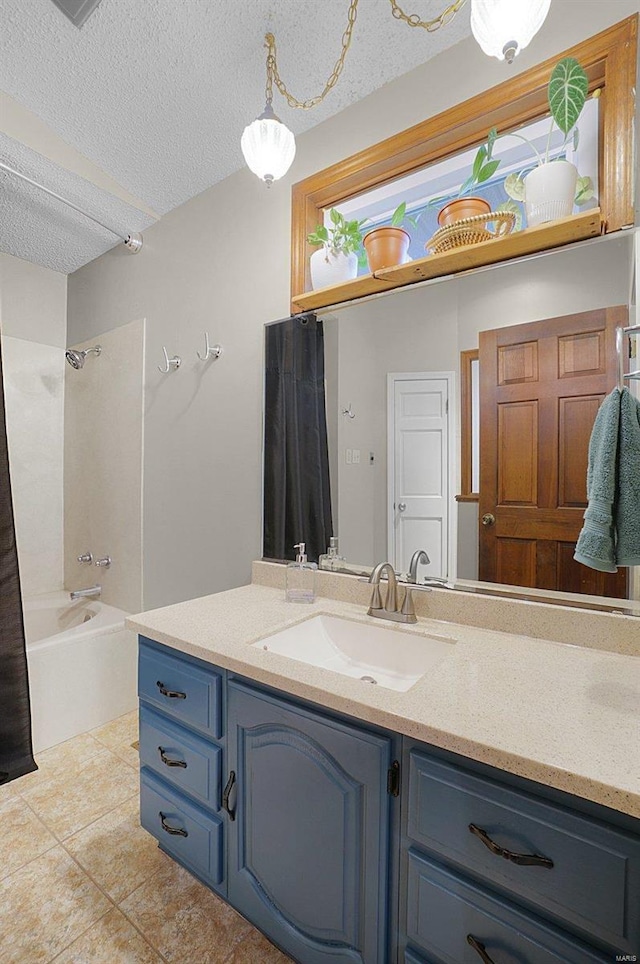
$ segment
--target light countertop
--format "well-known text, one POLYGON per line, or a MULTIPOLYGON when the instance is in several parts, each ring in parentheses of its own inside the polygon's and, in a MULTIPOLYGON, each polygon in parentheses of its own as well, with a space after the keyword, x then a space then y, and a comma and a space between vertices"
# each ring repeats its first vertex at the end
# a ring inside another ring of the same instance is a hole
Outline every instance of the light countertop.
POLYGON ((640 818, 640 657, 421 617, 416 625, 399 627, 365 615, 364 606, 321 596, 311 605, 286 604, 282 590, 255 584, 130 617, 129 628, 187 654, 314 703, 576 795, 640 818), (418 634, 428 632, 455 638, 451 651, 407 692, 397 692, 252 647, 250 643, 323 612, 418 634))

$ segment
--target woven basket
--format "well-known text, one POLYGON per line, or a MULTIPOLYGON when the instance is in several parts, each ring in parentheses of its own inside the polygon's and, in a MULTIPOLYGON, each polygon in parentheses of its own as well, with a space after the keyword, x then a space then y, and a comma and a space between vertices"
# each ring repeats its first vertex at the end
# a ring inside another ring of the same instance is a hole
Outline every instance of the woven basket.
POLYGON ((435 254, 505 236, 512 231, 516 221, 516 213, 505 211, 499 211, 460 220, 441 228, 430 238, 424 247, 430 252, 435 254), (489 230, 487 224, 494 223, 494 231, 489 230))

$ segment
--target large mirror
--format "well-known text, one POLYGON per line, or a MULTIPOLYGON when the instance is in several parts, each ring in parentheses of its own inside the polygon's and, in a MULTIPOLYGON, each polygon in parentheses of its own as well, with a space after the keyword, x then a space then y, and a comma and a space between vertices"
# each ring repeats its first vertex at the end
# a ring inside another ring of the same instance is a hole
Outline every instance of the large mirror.
MULTIPOLYGON (((525 530, 517 515, 488 569, 483 536, 496 543, 492 517, 496 503, 513 507, 534 501, 530 491, 547 471, 568 517, 581 518, 584 508, 586 451, 590 429, 600 401, 616 385, 615 325, 627 323, 634 259, 632 231, 426 285, 407 288, 317 313, 321 321, 331 528, 347 568, 368 568, 387 558, 399 572, 407 572, 415 550, 424 549, 430 560, 418 563, 417 579, 442 578, 450 584, 480 580, 600 596, 637 598, 633 570, 606 577, 573 563, 568 538, 551 531, 548 512, 535 521, 529 511, 524 541, 517 539, 525 530), (477 445, 480 499, 461 498, 461 354, 485 344, 504 367, 492 374, 507 391, 507 399, 487 396, 487 365, 474 393, 474 435, 479 431, 480 414, 495 410, 503 445, 489 451, 486 430, 482 445, 477 445), (554 359, 545 361, 540 326, 556 339, 554 359), (544 433, 532 433, 532 417, 549 421, 544 433), (501 493, 489 492, 491 479, 500 478, 501 493), (536 379, 527 374, 530 363, 536 366, 536 379), (554 371, 542 374, 543 362, 554 371)), ((320 484, 306 519, 328 518, 320 484)), ((307 423, 308 434, 314 438, 319 426, 307 423)), ((324 468, 316 466, 311 472, 321 476, 324 468)), ((270 458, 268 432, 266 465, 270 458)))

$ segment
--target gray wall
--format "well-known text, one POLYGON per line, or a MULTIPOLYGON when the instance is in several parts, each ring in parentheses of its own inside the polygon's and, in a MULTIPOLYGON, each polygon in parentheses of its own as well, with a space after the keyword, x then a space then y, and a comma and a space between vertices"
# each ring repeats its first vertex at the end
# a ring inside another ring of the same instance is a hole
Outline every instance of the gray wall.
MULTIPOLYGON (((543 31, 511 67, 486 57, 471 38, 298 138, 297 158, 287 178, 268 191, 245 169, 172 212, 145 233, 145 249, 134 259, 116 249, 73 274, 69 281, 69 343, 75 343, 143 316, 147 321, 144 487, 144 605, 149 608, 241 584, 250 578, 250 560, 260 554, 261 484, 262 324, 289 313, 290 184, 498 83, 640 9, 637 0, 618 0, 613 4, 584 0, 576 17, 575 3, 554 3, 543 31), (226 349, 222 358, 205 369, 194 357, 205 329, 226 349), (179 372, 164 377, 157 374, 162 345, 185 360, 179 372)), ((389 30, 403 28, 389 20, 389 30)), ((238 141, 244 119, 238 119, 238 141)))

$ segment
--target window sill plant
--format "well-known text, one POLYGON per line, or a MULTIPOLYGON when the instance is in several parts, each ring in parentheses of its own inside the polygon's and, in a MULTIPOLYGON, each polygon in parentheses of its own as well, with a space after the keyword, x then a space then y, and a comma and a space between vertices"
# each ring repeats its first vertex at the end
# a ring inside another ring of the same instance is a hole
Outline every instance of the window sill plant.
POLYGON ((310 262, 312 285, 314 289, 320 288, 354 279, 357 275, 359 255, 362 249, 362 237, 361 228, 363 223, 356 220, 347 221, 340 212, 333 207, 330 211, 331 226, 318 225, 315 231, 307 236, 308 244, 321 247, 311 255, 310 262))
POLYGON ((392 216, 390 226, 376 227, 364 235, 363 243, 371 275, 377 271, 403 263, 407 260, 408 250, 411 238, 407 231, 402 227, 403 223, 407 222, 415 227, 417 223, 416 219, 406 214, 406 202, 402 202, 396 209, 392 216))
MULTIPOLYGON (((572 213, 574 204, 582 205, 595 196, 590 177, 580 177, 575 165, 565 159, 550 159, 550 146, 554 125, 564 134, 562 152, 571 139, 574 151, 578 144, 579 134, 577 124, 588 94, 588 76, 575 58, 568 57, 558 62, 552 72, 548 87, 548 99, 551 116, 551 122, 545 151, 542 155, 526 137, 515 133, 504 135, 515 137, 528 144, 536 156, 537 165, 527 173, 511 174, 505 179, 505 189, 511 200, 524 202, 528 225, 532 226, 568 216, 572 213)), ((510 209, 517 209, 514 204, 510 209)))

